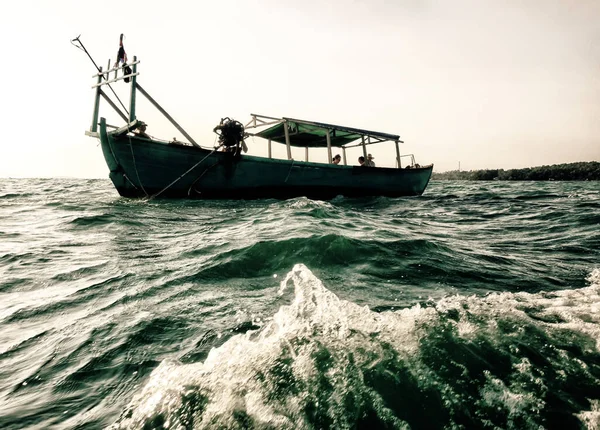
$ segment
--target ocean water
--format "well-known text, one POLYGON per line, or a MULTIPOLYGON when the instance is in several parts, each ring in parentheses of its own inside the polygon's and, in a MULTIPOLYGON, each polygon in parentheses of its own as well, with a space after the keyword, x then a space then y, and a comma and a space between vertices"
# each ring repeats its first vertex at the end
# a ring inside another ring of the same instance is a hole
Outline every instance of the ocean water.
POLYGON ((327 202, 304 199, 248 201, 201 201, 129 200, 118 197, 108 180, 40 179, 0 179, 0 428, 5 429, 143 429, 343 429, 600 428, 600 182, 433 182, 420 198, 338 198, 327 202))

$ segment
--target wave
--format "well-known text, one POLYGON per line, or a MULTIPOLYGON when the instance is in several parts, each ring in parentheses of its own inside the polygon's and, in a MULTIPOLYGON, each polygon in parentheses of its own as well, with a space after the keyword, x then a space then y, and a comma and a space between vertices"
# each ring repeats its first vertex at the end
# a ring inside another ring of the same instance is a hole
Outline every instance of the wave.
POLYGON ((593 271, 585 288, 548 293, 496 293, 483 297, 449 296, 428 307, 416 306, 396 311, 375 312, 340 299, 326 288, 304 265, 296 265, 281 283, 281 295, 293 282, 294 292, 291 304, 283 306, 262 328, 234 336, 210 351, 204 362, 185 364, 175 361, 163 361, 153 372, 147 384, 135 397, 111 428, 151 428, 164 426, 179 428, 406 428, 479 427, 520 428, 596 426, 600 424, 600 270, 593 271))
POLYGON ((33 196, 35 194, 31 193, 12 193, 8 192, 10 193, 2 194, 0 196, 0 200, 7 200, 24 198, 33 196))
POLYGON ((76 226, 90 227, 89 226, 109 224, 122 221, 112 214, 97 214, 99 215, 79 216, 68 222, 76 226))
MULTIPOLYGON (((438 271, 451 270, 447 260, 452 259, 453 251, 445 245, 424 239, 378 240, 350 237, 337 234, 325 234, 274 240, 263 240, 243 247, 220 252, 210 259, 202 269, 188 275, 171 280, 169 285, 210 280, 268 277, 285 267, 289 267, 299 260, 305 261, 309 265, 318 267, 322 270, 337 270, 340 266, 349 267, 363 267, 362 271, 387 279, 399 275, 408 276, 407 270, 418 269, 420 275, 425 271, 438 271), (429 262, 423 259, 423 254, 431 256, 429 262), (442 263, 443 269, 437 269, 438 262, 442 263)), ((199 251, 192 251, 184 254, 189 257, 205 254, 206 247, 199 251)))
POLYGON ((103 277, 103 279, 95 281, 89 285, 81 287, 64 297, 57 299, 49 300, 20 308, 9 314, 4 318, 3 323, 9 323, 46 318, 74 309, 81 305, 85 305, 91 303, 97 299, 107 295, 107 291, 117 288, 123 281, 132 276, 129 274, 115 274, 117 275, 103 277))
MULTIPOLYGON (((392 234, 364 237, 353 232, 346 234, 313 234, 308 236, 263 240, 233 249, 229 245, 216 247, 206 246, 197 250, 189 250, 182 253, 182 258, 190 261, 188 269, 168 281, 164 287, 190 283, 195 284, 249 279, 266 278, 280 272, 282 267, 291 267, 296 261, 304 261, 306 265, 316 267, 319 275, 327 273, 334 275, 342 270, 353 279, 369 279, 373 282, 384 283, 399 279, 412 286, 426 284, 427 288, 434 290, 470 292, 509 291, 536 291, 583 285, 582 278, 573 274, 573 279, 564 279, 543 267, 536 261, 530 261, 514 249, 521 245, 506 238, 496 245, 482 241, 478 244, 435 238, 416 238, 412 235, 392 234)), ((561 257, 575 248, 571 248, 571 240, 560 235, 550 246, 555 247, 561 257)), ((586 252, 587 241, 578 241, 579 253, 586 252)), ((408 303, 414 303, 414 297, 405 297, 408 303)))

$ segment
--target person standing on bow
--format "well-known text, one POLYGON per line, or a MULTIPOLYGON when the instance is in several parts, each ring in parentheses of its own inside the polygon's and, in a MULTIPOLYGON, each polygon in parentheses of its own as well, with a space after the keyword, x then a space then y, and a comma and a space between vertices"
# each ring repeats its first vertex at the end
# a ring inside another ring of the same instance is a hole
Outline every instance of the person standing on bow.
POLYGON ((127 62, 127 55, 124 49, 123 44, 123 40, 124 34, 121 34, 120 37, 119 48, 117 58, 114 67, 118 67, 121 62, 125 66, 127 62))

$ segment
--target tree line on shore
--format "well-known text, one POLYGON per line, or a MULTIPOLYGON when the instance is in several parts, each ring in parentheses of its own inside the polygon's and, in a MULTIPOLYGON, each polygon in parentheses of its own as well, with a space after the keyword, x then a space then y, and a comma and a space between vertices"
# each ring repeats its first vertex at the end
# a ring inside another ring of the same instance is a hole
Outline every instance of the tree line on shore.
POLYGON ((503 170, 505 169, 489 169, 465 171, 461 171, 457 170, 440 173, 433 173, 432 179, 437 180, 515 180, 545 181, 552 180, 558 181, 571 180, 600 180, 600 162, 578 162, 574 163, 551 165, 547 165, 529 168, 515 169, 503 170))

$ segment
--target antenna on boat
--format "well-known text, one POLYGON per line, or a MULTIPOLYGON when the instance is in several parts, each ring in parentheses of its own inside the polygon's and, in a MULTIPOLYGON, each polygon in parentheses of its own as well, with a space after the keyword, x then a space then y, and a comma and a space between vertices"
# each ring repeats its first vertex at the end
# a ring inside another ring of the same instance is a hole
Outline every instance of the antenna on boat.
MULTIPOLYGON (((96 68, 99 73, 103 73, 101 69, 96 63, 81 41, 80 38, 81 34, 75 38, 71 40, 71 44, 77 48, 85 52, 96 68), (77 42, 80 46, 79 46, 73 42, 77 42)), ((129 112, 120 99, 112 87, 109 83, 106 83, 123 108, 128 115, 129 112)), ((104 75, 101 76, 105 79, 108 80, 104 75)))

